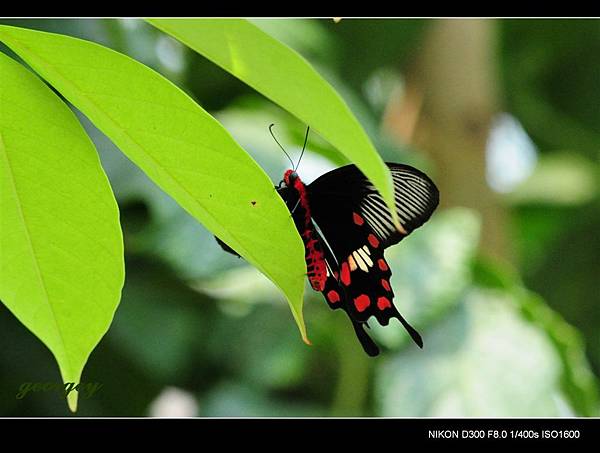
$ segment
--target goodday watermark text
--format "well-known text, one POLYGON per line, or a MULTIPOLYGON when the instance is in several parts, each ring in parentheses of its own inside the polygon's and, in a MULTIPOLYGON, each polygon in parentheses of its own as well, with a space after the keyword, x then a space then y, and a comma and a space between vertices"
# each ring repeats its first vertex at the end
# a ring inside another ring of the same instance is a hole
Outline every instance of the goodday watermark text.
POLYGON ((81 397, 86 399, 90 398, 102 388, 103 384, 97 382, 81 383, 77 384, 73 382, 64 383, 54 382, 24 382, 19 387, 16 397, 18 399, 22 399, 31 393, 46 392, 58 392, 66 396, 73 391, 77 391, 81 397))

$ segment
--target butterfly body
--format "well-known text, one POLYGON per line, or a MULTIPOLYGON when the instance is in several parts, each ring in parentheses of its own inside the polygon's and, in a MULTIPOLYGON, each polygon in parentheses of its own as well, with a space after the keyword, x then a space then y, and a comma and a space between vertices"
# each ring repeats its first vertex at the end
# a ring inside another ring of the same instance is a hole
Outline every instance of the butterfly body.
POLYGON ((294 170, 289 169, 284 174, 283 183, 295 194, 289 198, 295 200, 292 215, 297 211, 298 213, 294 218, 296 225, 304 244, 306 252, 305 257, 307 268, 307 276, 312 287, 316 291, 323 291, 325 287, 325 283, 327 276, 326 263, 323 248, 313 224, 306 187, 300 178, 294 170))

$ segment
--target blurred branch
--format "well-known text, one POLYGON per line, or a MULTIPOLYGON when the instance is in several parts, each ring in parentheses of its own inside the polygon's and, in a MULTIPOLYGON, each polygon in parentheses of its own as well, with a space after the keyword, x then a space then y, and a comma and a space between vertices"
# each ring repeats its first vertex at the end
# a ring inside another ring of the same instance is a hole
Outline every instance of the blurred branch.
POLYGON ((496 23, 491 20, 436 20, 431 22, 417 60, 408 75, 404 97, 392 99, 385 115, 385 127, 405 142, 410 142, 430 156, 439 171, 434 178, 440 189, 442 207, 463 206, 475 209, 482 215, 482 228, 481 248, 485 254, 510 262, 513 254, 506 235, 506 213, 486 181, 485 149, 492 118, 498 109, 496 62, 496 23))
POLYGON ((336 343, 339 361, 338 368, 338 377, 331 412, 331 416, 365 416, 366 405, 370 384, 370 376, 373 359, 367 356, 358 344, 351 329, 347 319, 337 316, 334 324, 336 343))

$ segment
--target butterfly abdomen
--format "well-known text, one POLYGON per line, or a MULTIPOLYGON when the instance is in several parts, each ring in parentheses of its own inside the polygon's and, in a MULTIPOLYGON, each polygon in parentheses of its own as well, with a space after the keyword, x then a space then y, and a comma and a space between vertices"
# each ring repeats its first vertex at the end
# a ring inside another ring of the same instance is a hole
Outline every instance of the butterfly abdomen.
POLYGON ((306 252, 305 257, 307 265, 307 277, 313 289, 320 292, 324 290, 327 277, 327 270, 324 252, 313 225, 309 203, 305 185, 296 174, 293 180, 290 179, 291 171, 288 170, 284 176, 284 181, 298 194, 298 207, 304 214, 304 222, 299 226, 300 234, 304 243, 306 252))
POLYGON ((307 276, 313 289, 320 292, 324 290, 327 277, 327 273, 324 253, 320 243, 316 237, 315 231, 311 228, 307 228, 302 235, 304 241, 306 252, 305 258, 307 265, 307 276))

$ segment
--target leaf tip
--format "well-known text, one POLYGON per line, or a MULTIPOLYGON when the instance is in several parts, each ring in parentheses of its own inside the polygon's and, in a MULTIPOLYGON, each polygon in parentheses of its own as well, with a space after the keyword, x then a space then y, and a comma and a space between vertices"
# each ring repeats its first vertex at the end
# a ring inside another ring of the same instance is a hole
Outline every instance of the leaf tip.
POLYGON ((311 346, 313 345, 311 341, 309 340, 307 336, 307 335, 305 330, 302 334, 302 339, 306 345, 311 346))
POLYGON ((78 393, 76 392, 70 392, 67 397, 67 401, 68 405, 69 408, 72 413, 76 413, 77 412, 78 400, 78 393))
POLYGON ((300 331, 301 337, 304 343, 310 346, 312 346, 312 342, 308 338, 306 326, 301 312, 300 313, 300 319, 297 319, 297 324, 300 331))

